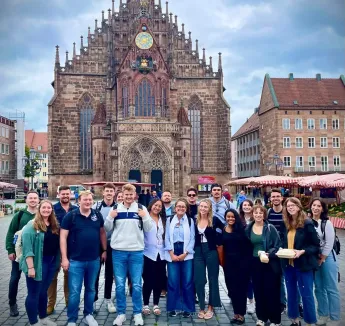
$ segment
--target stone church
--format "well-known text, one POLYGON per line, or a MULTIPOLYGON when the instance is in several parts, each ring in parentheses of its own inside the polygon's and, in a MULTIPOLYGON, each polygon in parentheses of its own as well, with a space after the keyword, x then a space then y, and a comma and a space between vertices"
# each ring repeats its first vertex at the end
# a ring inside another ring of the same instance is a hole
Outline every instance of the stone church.
POLYGON ((192 42, 192 32, 186 32, 184 24, 178 25, 178 17, 169 12, 168 2, 162 7, 161 1, 147 0, 120 0, 119 7, 115 9, 115 0, 112 0, 112 9, 102 13, 102 21, 95 20, 94 29, 88 28, 87 40, 81 36, 79 52, 74 42, 72 55, 66 52, 65 61, 60 54, 58 45, 56 51, 53 87, 55 94, 48 105, 49 165, 49 191, 54 194, 59 184, 80 184, 86 182, 135 180, 139 182, 152 183, 162 189, 170 189, 175 196, 184 195, 187 188, 198 184, 198 177, 212 176, 222 183, 230 179, 230 108, 223 96, 223 74, 221 52, 214 65, 211 57, 206 59, 205 49, 199 50, 198 41, 192 42))

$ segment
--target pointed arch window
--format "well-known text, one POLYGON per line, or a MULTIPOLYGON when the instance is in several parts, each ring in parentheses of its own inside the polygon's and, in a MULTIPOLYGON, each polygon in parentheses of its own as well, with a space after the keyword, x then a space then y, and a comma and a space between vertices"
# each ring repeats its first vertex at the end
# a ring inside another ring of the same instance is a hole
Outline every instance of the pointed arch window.
POLYGON ((155 116, 155 98, 153 88, 151 84, 147 79, 143 79, 138 86, 136 91, 135 102, 135 116, 142 116, 144 117, 155 116))
POLYGON ((193 98, 188 108, 188 117, 190 122, 192 126, 191 131, 191 169, 201 169, 201 121, 200 117, 201 107, 201 101, 197 98, 193 98))
POLYGON ((123 115, 124 117, 128 117, 129 115, 129 108, 128 93, 128 89, 127 85, 124 85, 122 88, 122 101, 123 115))
POLYGON ((168 107, 167 100, 167 88, 165 87, 162 88, 161 100, 162 104, 161 102, 161 107, 162 117, 167 117, 167 111, 168 107))
POLYGON ((91 99, 89 95, 84 95, 80 109, 80 154, 81 152, 80 159, 80 164, 81 170, 91 170, 93 162, 92 154, 91 131, 91 123, 94 117, 94 111, 91 104, 91 99))

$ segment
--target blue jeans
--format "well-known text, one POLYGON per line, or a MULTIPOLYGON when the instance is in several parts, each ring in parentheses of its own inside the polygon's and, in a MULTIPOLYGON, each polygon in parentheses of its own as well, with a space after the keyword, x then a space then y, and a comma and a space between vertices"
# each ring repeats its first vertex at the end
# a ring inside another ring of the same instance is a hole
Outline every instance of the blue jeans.
POLYGON ((45 256, 42 262, 42 281, 36 281, 32 278, 26 276, 27 290, 27 295, 25 303, 26 310, 30 324, 34 324, 38 322, 37 313, 41 319, 47 317, 47 308, 48 294, 47 296, 48 289, 53 279, 56 269, 56 261, 55 257, 45 256))
POLYGON ((329 316, 331 320, 340 320, 340 298, 338 286, 338 265, 334 258, 332 252, 331 252, 315 274, 315 294, 318 304, 318 312, 319 316, 329 316))
POLYGON ((168 278, 167 307, 167 312, 174 311, 178 311, 195 312, 195 300, 193 278, 193 260, 185 260, 187 261, 175 262, 167 262, 168 278))
POLYGON ((82 286, 84 280, 84 309, 83 313, 85 317, 86 316, 93 313, 93 305, 95 294, 95 284, 98 273, 100 266, 100 260, 98 257, 96 260, 88 261, 80 261, 70 260, 70 266, 68 272, 68 281, 69 293, 67 313, 68 318, 68 322, 76 322, 78 318, 78 310, 80 301, 80 297, 82 286))
POLYGON ((288 317, 291 319, 295 319, 299 317, 298 296, 298 287, 301 294, 304 312, 304 320, 306 323, 313 324, 317 322, 313 289, 313 271, 303 272, 292 266, 288 266, 284 271, 288 297, 288 317))
POLYGON ((116 287, 116 302, 117 310, 118 314, 126 314, 126 301, 125 286, 127 274, 128 270, 132 283, 132 289, 133 315, 138 314, 142 312, 142 283, 143 261, 143 251, 128 251, 112 250, 113 267, 116 287))
POLYGON ((247 298, 251 300, 253 300, 254 297, 253 286, 252 278, 250 277, 248 284, 247 294, 247 298))
POLYGON ((16 304, 17 300, 16 299, 18 291, 18 286, 21 275, 21 271, 19 268, 19 263, 15 261, 12 261, 11 278, 10 276, 9 289, 8 295, 9 301, 9 305, 11 306, 15 304, 16 304))
MULTIPOLYGON (((285 305, 286 307, 287 303, 287 297, 286 292, 285 279, 283 274, 281 277, 281 304, 285 305)), ((297 289, 298 295, 298 302, 300 306, 302 304, 300 292, 298 287, 297 289)))

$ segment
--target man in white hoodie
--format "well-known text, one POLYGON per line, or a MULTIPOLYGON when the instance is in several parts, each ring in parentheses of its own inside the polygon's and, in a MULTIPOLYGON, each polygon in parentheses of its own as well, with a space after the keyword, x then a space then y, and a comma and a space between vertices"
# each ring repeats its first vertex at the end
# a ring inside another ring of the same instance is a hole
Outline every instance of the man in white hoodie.
POLYGON ((116 209, 110 211, 105 221, 104 226, 107 232, 113 231, 111 238, 110 245, 112 249, 113 266, 116 286, 116 302, 118 315, 113 324, 120 326, 126 321, 126 304, 125 283, 128 270, 132 283, 133 292, 132 297, 134 321, 134 325, 143 325, 142 313, 142 279, 143 261, 144 239, 144 231, 148 232, 153 226, 153 222, 146 208, 140 204, 135 203, 136 187, 130 184, 127 184, 122 187, 124 201, 118 204, 116 209))

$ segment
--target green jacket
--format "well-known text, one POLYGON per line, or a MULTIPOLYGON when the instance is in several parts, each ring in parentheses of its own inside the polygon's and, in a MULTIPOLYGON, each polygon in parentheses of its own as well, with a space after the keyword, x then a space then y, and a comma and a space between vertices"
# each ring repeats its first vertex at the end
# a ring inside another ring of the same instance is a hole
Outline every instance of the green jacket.
POLYGON ((26 207, 23 211, 24 212, 20 220, 20 223, 18 223, 18 218, 19 212, 16 213, 13 217, 9 227, 8 230, 6 237, 6 250, 8 251, 8 255, 15 253, 15 246, 13 243, 14 234, 18 231, 22 229, 27 223, 35 217, 35 214, 30 213, 27 209, 26 207))
MULTIPOLYGON (((24 229, 22 233, 22 241, 23 253, 21 258, 19 264, 20 269, 28 276, 28 268, 26 260, 27 257, 33 257, 33 261, 35 270, 35 278, 34 280, 38 281, 42 281, 42 265, 43 255, 44 237, 45 233, 34 229, 33 225, 33 221, 29 221, 24 229)), ((56 269, 58 269, 60 262, 60 251, 58 250, 56 257, 56 269)))

